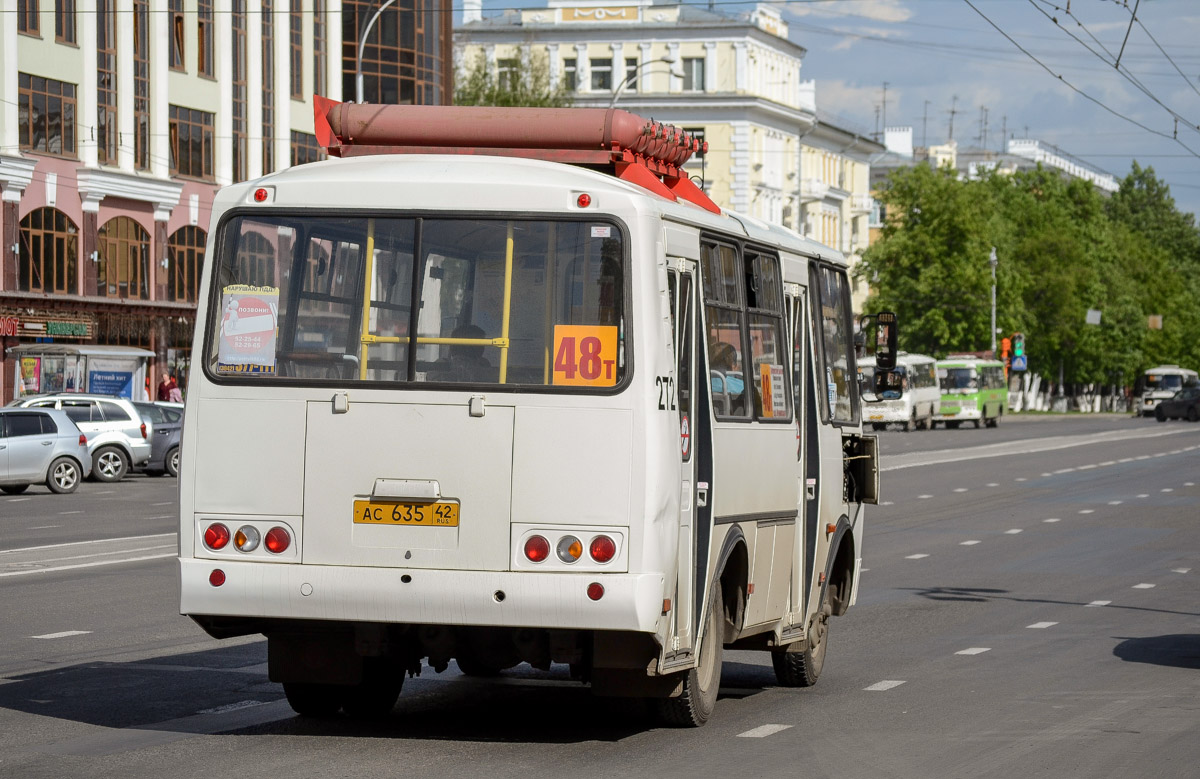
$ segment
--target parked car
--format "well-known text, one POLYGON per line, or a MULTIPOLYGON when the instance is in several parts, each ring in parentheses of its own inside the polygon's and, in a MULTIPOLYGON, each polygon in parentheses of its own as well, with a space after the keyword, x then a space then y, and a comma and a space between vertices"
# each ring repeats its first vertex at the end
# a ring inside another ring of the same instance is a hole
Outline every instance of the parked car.
POLYGON ((1169 418, 1184 418, 1193 422, 1200 420, 1200 387, 1185 387, 1177 392, 1169 399, 1161 400, 1155 408, 1154 412, 1156 419, 1160 422, 1164 422, 1169 418))
POLYGON ((147 402, 135 401, 133 405, 144 419, 152 423, 151 454, 149 461, 138 469, 151 476, 159 476, 166 473, 172 476, 178 476, 183 413, 181 404, 162 402, 147 402))
POLYGON ((86 436, 91 459, 93 478, 106 482, 116 482, 123 478, 133 466, 142 466, 149 461, 151 454, 152 423, 143 419, 130 400, 116 396, 88 394, 65 393, 50 395, 39 395, 22 397, 10 403, 9 407, 42 408, 55 408, 63 410, 86 436))
POLYGON ((29 409, 1 408, 0 413, 0 491, 10 494, 22 493, 32 484, 44 483, 53 493, 74 493, 82 479, 91 472, 91 459, 85 435, 63 411, 50 408, 29 409))

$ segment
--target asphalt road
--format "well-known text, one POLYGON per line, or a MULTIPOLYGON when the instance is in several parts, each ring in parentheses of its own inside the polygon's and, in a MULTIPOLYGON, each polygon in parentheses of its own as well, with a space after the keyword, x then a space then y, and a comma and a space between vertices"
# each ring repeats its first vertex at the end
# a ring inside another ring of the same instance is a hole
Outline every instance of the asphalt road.
POLYGON ((594 699, 556 666, 547 673, 518 669, 496 680, 467 679, 451 669, 408 680, 392 717, 376 724, 342 719, 316 722, 295 717, 265 673, 265 643, 251 638, 217 643, 176 613, 174 480, 136 477, 117 485, 85 484, 75 496, 56 496, 42 490, 0 500, 0 777, 383 777, 387 776, 590 777, 643 774, 653 776, 1006 777, 1194 777, 1200 764, 1200 588, 1200 425, 1100 416, 1006 418, 997 430, 882 432, 884 504, 869 510, 860 601, 833 625, 824 673, 815 688, 778 688, 765 654, 726 652, 721 698, 712 722, 698 730, 659 729, 637 703, 594 699))

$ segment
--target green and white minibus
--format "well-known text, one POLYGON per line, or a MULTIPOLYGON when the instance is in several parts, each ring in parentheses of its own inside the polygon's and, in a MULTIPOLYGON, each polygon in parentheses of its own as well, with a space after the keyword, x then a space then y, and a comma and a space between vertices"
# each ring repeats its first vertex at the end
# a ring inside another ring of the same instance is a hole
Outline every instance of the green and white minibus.
POLYGON ((1008 391, 1002 362, 978 358, 972 355, 951 355, 937 362, 937 374, 941 392, 940 408, 933 420, 934 428, 939 423, 944 423, 947 428, 957 428, 963 421, 972 421, 977 429, 982 425, 996 427, 1007 406, 1008 391))

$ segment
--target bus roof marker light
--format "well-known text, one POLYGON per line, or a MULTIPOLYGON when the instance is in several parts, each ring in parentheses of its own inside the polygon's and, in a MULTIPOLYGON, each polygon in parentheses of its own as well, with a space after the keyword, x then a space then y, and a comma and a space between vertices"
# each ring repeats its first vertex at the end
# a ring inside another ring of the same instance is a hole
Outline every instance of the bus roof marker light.
POLYGON ((254 190, 253 197, 254 201, 258 203, 263 203, 269 201, 271 193, 269 189, 264 187, 260 187, 254 190))
POLYGON ((586 193, 580 193, 577 198, 577 204, 579 208, 587 208, 591 205, 592 201, 590 194, 586 193))

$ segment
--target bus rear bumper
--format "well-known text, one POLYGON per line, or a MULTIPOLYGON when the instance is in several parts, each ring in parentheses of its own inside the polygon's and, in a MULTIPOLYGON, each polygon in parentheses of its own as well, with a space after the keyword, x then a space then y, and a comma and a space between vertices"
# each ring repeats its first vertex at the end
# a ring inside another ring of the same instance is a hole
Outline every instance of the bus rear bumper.
POLYGON ((180 613, 191 616, 217 616, 345 622, 362 622, 656 632, 664 605, 664 577, 659 574, 623 574, 462 571, 326 566, 186 559, 180 559, 181 592, 180 613), (603 585, 604 593, 597 601, 588 597, 588 586, 594 582, 603 585), (213 569, 220 569, 226 577, 220 587, 209 583, 213 569))

